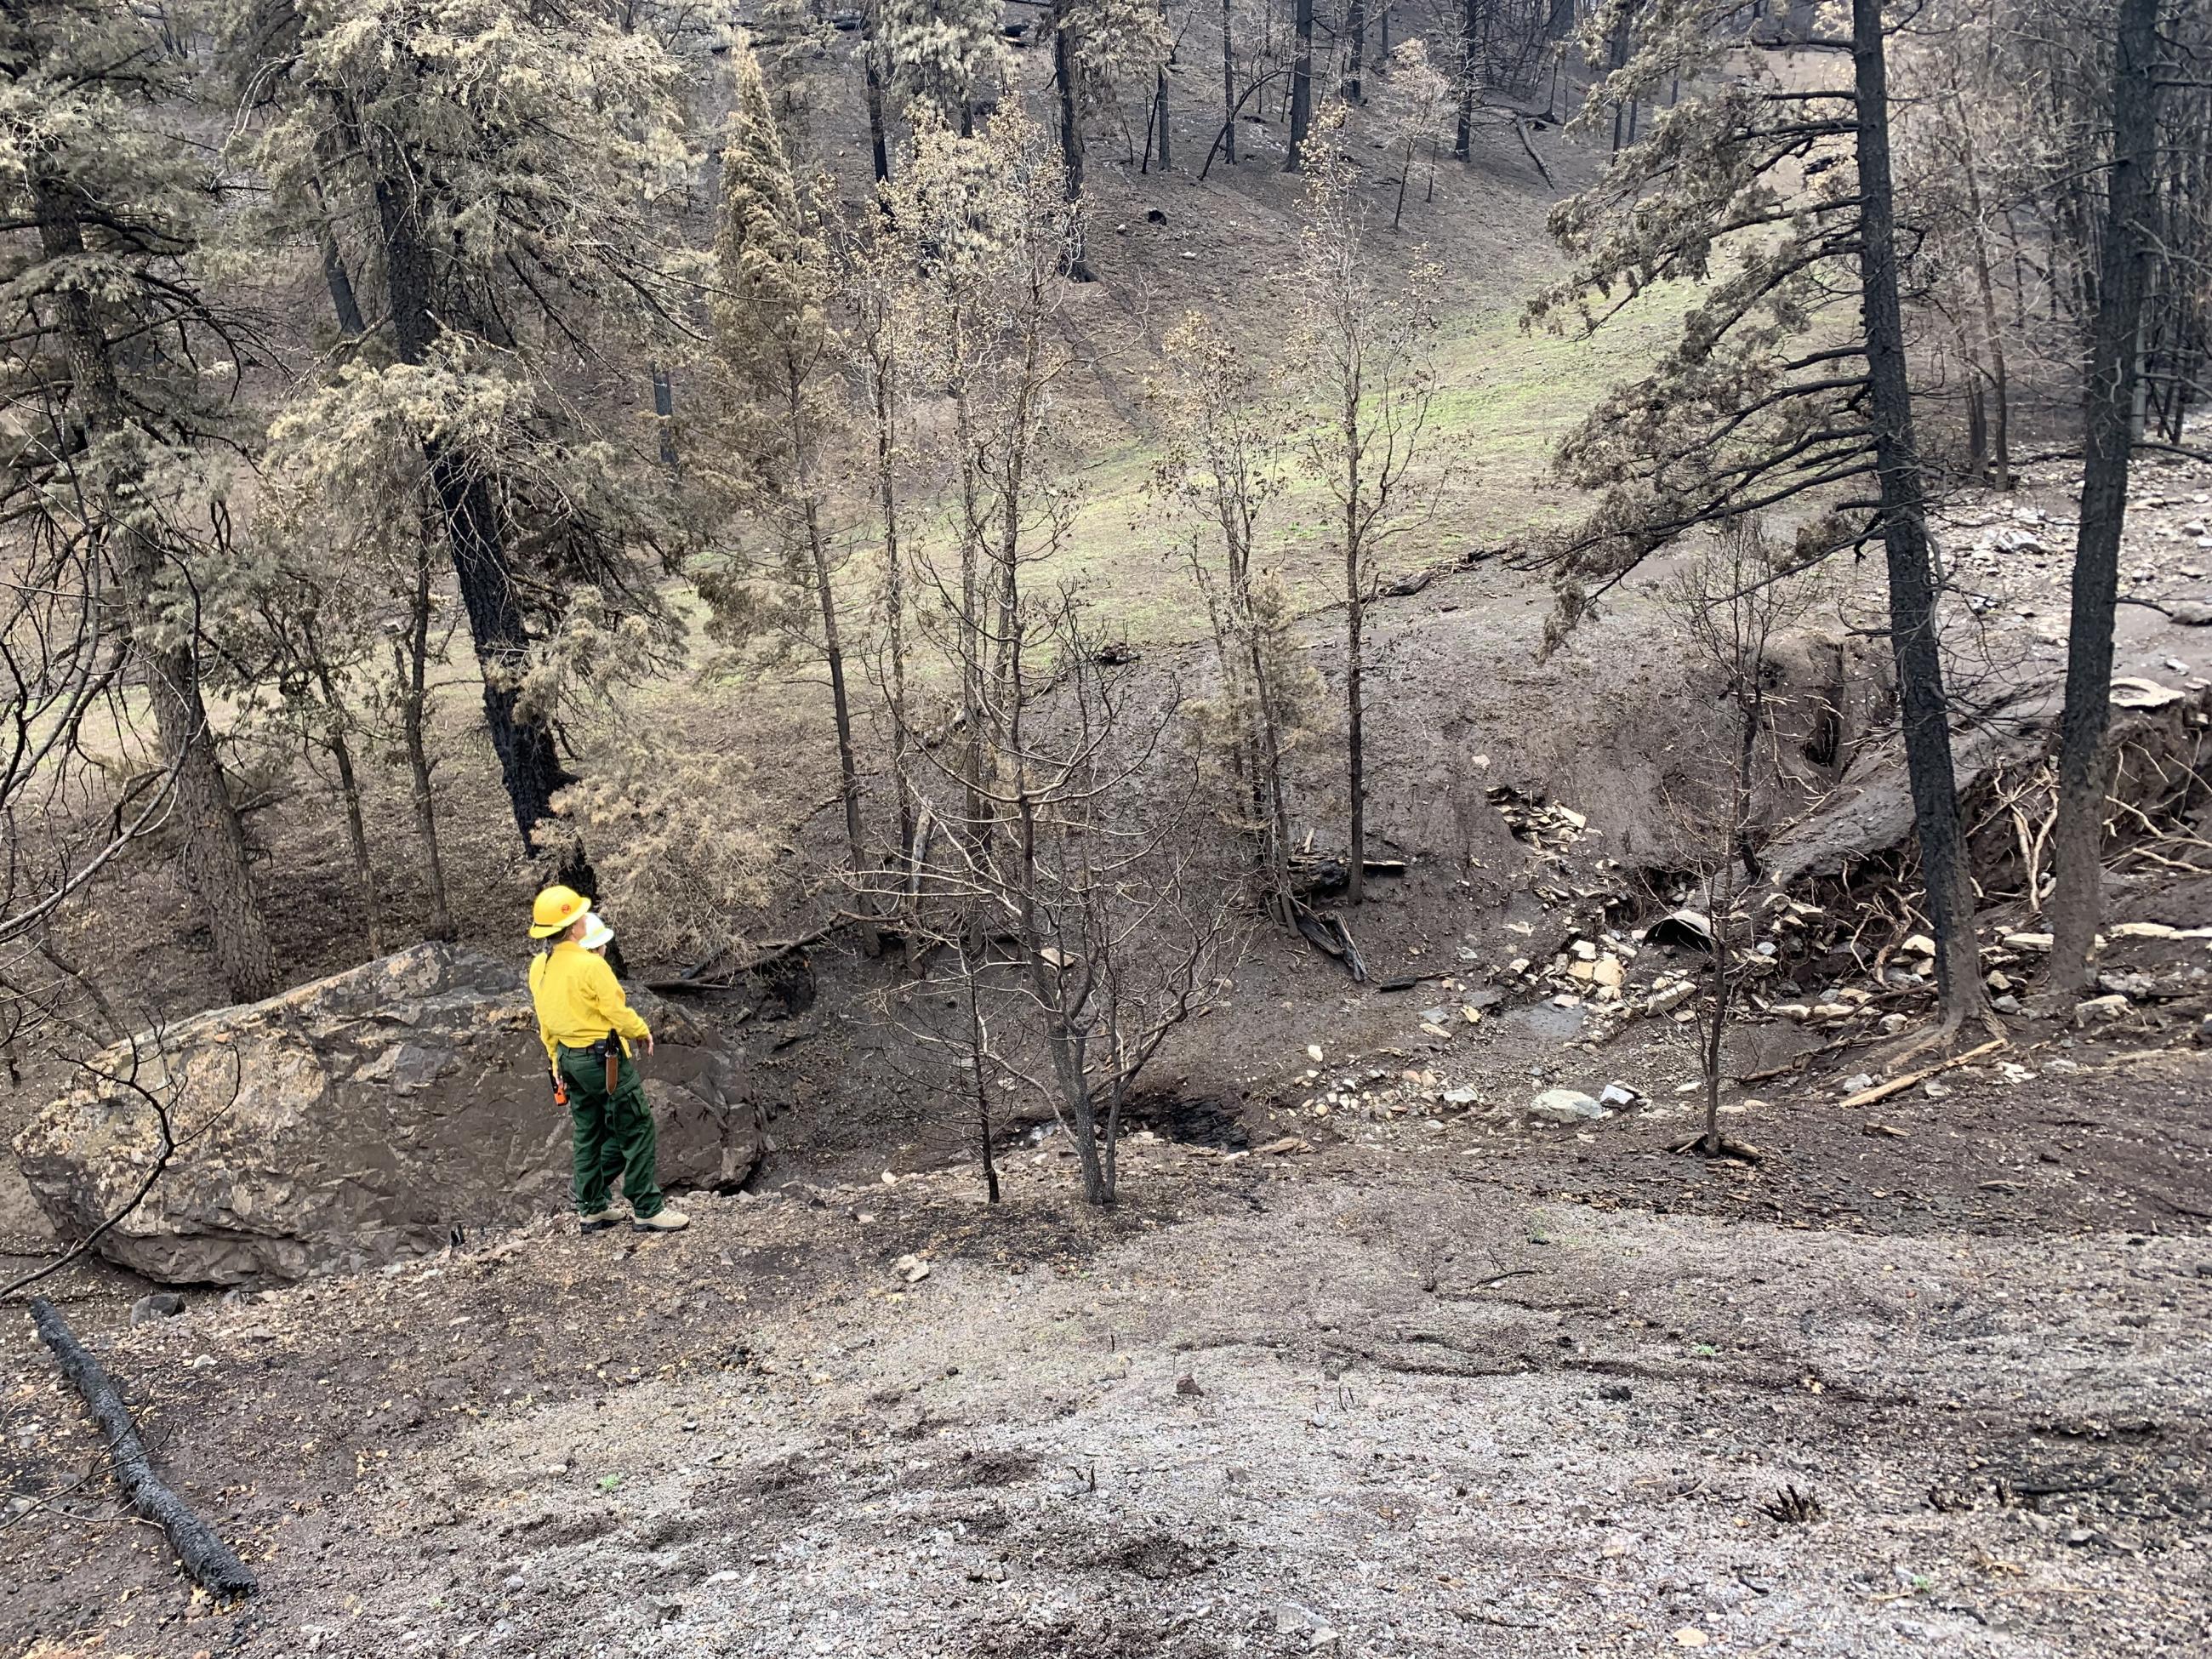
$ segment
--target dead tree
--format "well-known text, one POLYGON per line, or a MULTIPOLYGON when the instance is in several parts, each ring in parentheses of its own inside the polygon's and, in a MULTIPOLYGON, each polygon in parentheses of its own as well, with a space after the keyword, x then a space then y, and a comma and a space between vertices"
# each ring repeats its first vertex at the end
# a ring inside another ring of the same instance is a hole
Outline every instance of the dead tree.
POLYGON ((2103 825, 2111 762, 2106 752, 2119 550, 2132 441, 2139 328, 2154 232, 2157 115, 2158 0, 2121 0, 2116 21, 2117 49, 2112 90, 2114 143, 2085 420, 2087 450, 2073 574, 2068 665, 2061 731, 2051 974, 2053 985, 2076 990, 2089 982, 2089 950, 2101 917, 2103 825))
MULTIPOLYGON (((234 998, 265 996, 279 982, 276 957, 250 874, 247 842, 224 772, 202 686, 204 632, 190 562, 226 551, 228 526, 198 459, 223 423, 204 389, 219 378, 179 365, 251 361, 253 342, 210 298, 193 261, 212 183, 177 162, 180 141, 161 125, 185 96, 183 72, 137 14, 52 6, 9 12, 9 79, 19 100, 0 258, 10 309, 0 373, 11 418, 0 498, 25 582, 43 568, 61 578, 58 606, 19 587, 9 623, 9 672, 32 683, 24 708, 45 703, 52 713, 86 696, 122 708, 125 681, 136 681, 137 719, 155 732, 161 807, 213 945, 216 975, 234 998)), ((16 726, 9 788, 44 788, 43 768, 72 769, 82 729, 73 720, 54 733, 16 726)), ((82 866, 59 877, 33 876, 17 925, 82 885, 82 866)))
POLYGON ((1776 725, 1768 650, 1778 635, 1802 617, 1811 597, 1805 577, 1792 574, 1756 518, 1728 522, 1666 591, 1667 607, 1686 636, 1698 680, 1717 683, 1717 698, 1725 711, 1726 742, 1702 757, 1697 774, 1673 799, 1684 830, 1708 857, 1704 906, 1710 929, 1704 986, 1695 1005, 1705 1120, 1701 1151, 1710 1158, 1726 1150, 1718 1121, 1725 1039, 1741 988, 1756 963, 1757 928, 1767 898, 1779 896, 1766 881, 1758 851, 1771 828, 1778 759, 1771 753, 1776 725))
POLYGON ((1342 568, 1346 618, 1346 685, 1349 902, 1361 903, 1364 890, 1366 777, 1364 730, 1365 618, 1376 591, 1381 550, 1389 537, 1406 527, 1413 500, 1424 492, 1413 470, 1428 423, 1434 389, 1432 356, 1437 271, 1424 260, 1413 263, 1396 295, 1377 289, 1365 258, 1364 216, 1350 168, 1338 152, 1345 106, 1335 103, 1316 127, 1321 140, 1310 159, 1300 248, 1298 306, 1300 352, 1329 418, 1306 443, 1306 467, 1329 501, 1342 568))
MULTIPOLYGON (((928 878, 945 949, 915 995, 949 995, 977 1011, 964 1040, 985 1121, 991 1078, 1048 1107, 1072 1140, 1086 1202, 1115 1203, 1122 1115, 1139 1077, 1172 1030, 1193 1014, 1231 947, 1225 885, 1194 867, 1193 821, 1200 796, 1194 767, 1172 755, 1167 738, 1176 698, 1137 698, 1133 666, 1109 667, 1079 599, 1064 587, 1037 601, 1017 595, 1001 636, 990 641, 1004 671, 983 677, 982 716, 990 759, 980 793, 991 824, 945 837, 928 878)), ((961 767, 940 763, 933 781, 939 813, 957 814, 970 789, 961 767)))
POLYGON ((1315 0, 1293 0, 1295 41, 1291 68, 1288 149, 1284 167, 1289 172, 1300 169, 1313 115, 1312 70, 1315 0))

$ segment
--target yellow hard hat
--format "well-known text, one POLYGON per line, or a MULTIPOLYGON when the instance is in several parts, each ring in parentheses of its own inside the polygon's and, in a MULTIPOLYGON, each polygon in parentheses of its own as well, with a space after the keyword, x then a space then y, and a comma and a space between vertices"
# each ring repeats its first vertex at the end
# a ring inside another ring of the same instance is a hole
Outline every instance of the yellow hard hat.
POLYGON ((530 938, 544 939, 563 932, 588 908, 589 900, 568 886, 556 884, 540 891, 535 898, 530 938))

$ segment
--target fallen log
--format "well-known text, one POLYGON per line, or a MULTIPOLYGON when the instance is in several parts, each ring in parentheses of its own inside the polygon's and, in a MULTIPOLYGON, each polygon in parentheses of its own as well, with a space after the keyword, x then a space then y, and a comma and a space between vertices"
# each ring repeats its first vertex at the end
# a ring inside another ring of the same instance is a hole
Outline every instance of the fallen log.
POLYGON ((1363 959, 1343 922, 1334 915, 1315 913, 1298 904, 1293 911, 1292 920, 1298 932, 1316 949, 1342 963, 1355 982, 1367 982, 1370 977, 1363 959))
POLYGON ((727 945, 701 961, 678 978, 647 981, 644 988, 659 994, 686 994, 744 988, 747 978, 761 970, 780 963, 829 938, 845 919, 842 917, 797 938, 764 945, 755 954, 735 965, 725 977, 709 980, 702 975, 730 950, 727 945))
MULTIPOLYGON (((1288 861, 1293 892, 1300 896, 1340 890, 1349 885, 1350 860, 1343 854, 1299 853, 1292 854, 1288 861)), ((1408 874, 1409 864, 1404 860, 1369 858, 1362 860, 1364 874, 1370 878, 1401 878, 1408 874)))
POLYGON ((1839 1108, 1846 1109, 1874 1103, 1905 1091, 1945 1071, 2006 1046, 2008 1038, 1997 1037, 1951 1058, 1855 1093, 1839 1103, 1839 1108))
POLYGON ((139 1514, 161 1528, 189 1575, 216 1596, 243 1596, 258 1593, 258 1580, 226 1543, 158 1477, 127 1407, 101 1364, 77 1340, 60 1312, 44 1297, 33 1297, 28 1306, 40 1336, 56 1356, 64 1374, 82 1396, 107 1443, 118 1479, 139 1514))

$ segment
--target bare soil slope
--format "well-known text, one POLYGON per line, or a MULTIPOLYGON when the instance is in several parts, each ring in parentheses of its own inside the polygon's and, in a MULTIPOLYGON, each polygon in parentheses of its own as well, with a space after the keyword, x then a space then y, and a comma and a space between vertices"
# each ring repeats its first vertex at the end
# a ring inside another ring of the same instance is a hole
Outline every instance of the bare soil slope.
MULTIPOLYGON (((93 1452, 76 1407, 13 1323, 8 1474, 47 1498, 0 1534, 0 1648, 52 1653, 1004 1654, 1632 1654, 1695 1644, 1740 1654, 2185 1655, 2208 1640, 2202 1556, 2212 1544, 2203 1351, 2212 1334, 2212 1255, 2201 1237, 2082 1227, 2043 1182, 2026 1182, 1988 1219, 1976 1130, 2018 1098, 1950 1117, 1964 1140, 1892 1176, 1811 1111, 1780 1113, 1760 1129, 1779 1169, 1817 1166, 1850 1207, 1876 1211, 1875 1183, 1912 1177, 1941 1212, 1906 1238, 1848 1225, 1777 1182, 1753 1206, 1724 1200, 1760 1175, 1703 1168, 1662 1151, 1665 1123, 1634 1116, 1559 1142, 1577 1199, 1528 1191, 1527 1133, 1493 1116, 1361 1123, 1311 1151, 1229 1154, 1149 1139, 1133 1147, 1124 1211, 1074 1215, 1053 1145, 1015 1160, 1009 1203, 988 1212, 966 1170, 702 1204, 690 1235, 647 1242, 540 1230, 367 1280, 327 1282, 103 1337, 175 1472, 264 1575, 257 1607, 212 1610, 175 1582, 161 1540, 58 1480, 93 1452), (1636 1168, 1656 1166, 1733 1216, 1656 1214, 1636 1168), (1793 1486, 1818 1508, 1781 1521, 1793 1486)), ((2167 1090, 2102 1060, 2037 1093, 2041 1113, 2094 1114, 2149 1133, 2175 1109, 2167 1090)), ((2206 1067, 2184 1056, 2161 1080, 2201 1101, 2206 1067)), ((2089 1185, 2131 1178, 2087 1155, 2089 1185)))

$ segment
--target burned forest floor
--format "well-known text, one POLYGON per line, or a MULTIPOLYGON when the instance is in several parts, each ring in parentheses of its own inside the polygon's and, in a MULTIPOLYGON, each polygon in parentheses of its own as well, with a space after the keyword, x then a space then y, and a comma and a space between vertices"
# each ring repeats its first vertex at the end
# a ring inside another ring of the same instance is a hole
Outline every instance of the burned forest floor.
MULTIPOLYGON (((1371 668, 1380 849, 1406 862, 1352 918, 1373 981, 1264 933, 1162 1057, 1123 1148, 1120 1205, 1081 1206, 1064 1137, 1011 1111, 998 1130, 1006 1201, 988 1206, 964 1109, 894 1044, 872 1000, 882 968, 821 949, 803 1009, 707 998, 781 1148, 752 1192, 682 1195, 689 1233, 580 1237, 561 1218, 382 1270, 273 1287, 182 1289, 182 1314, 128 1322, 140 1285, 80 1265, 49 1285, 137 1407, 161 1467, 262 1576, 258 1601, 221 1607, 191 1591, 158 1534, 120 1511, 94 1431, 17 1310, 0 1324, 0 1656, 738 1656, 1067 1659, 1302 1655, 2189 1656, 2212 1650, 2212 817, 2196 783, 2142 782, 2142 827, 2116 853, 2096 1007, 2045 994, 2035 871, 1987 866, 1983 943, 2002 1036, 1908 1054, 1933 1024, 1928 960, 1863 774, 1804 833, 1864 836, 1869 884, 1802 888, 1729 1048, 1725 1159, 1674 1151, 1698 1129, 1686 948, 1655 928, 1683 863, 1653 805, 1700 737, 1650 594, 1626 593, 1566 652, 1535 658, 1547 596, 1533 577, 1480 558, 1376 606, 1371 668), (1555 1089, 1589 1100, 1553 1121, 1529 1109, 1555 1089)), ((2009 710, 2002 757, 1976 759, 1978 846, 2037 845, 2036 746, 2057 684, 2069 479, 1955 512, 1951 649, 1980 706, 2009 710)), ((2206 727, 2212 466, 2147 469, 2125 572, 2118 671, 2191 744, 2206 727)), ((302 977, 360 960, 329 836, 279 813, 265 822, 302 977)), ((73 944, 173 1015, 205 988, 176 894, 137 909, 137 933, 93 915, 73 944)), ((464 933, 516 954, 529 877, 485 834, 455 856, 464 933)), ((27 1262, 53 1245, 3 1172, 0 1249, 27 1262)), ((1858 641, 1871 578, 1841 578, 1832 635, 1858 641)), ((1340 672, 1326 613, 1307 625, 1323 678, 1340 672)), ((7 1128, 61 1081, 27 1072, 7 1128)))
MULTIPOLYGON (((0 1534, 0 1650, 52 1655, 767 1654, 1066 1656, 1739 1653, 2122 1656, 2203 1652, 2212 1531, 2212 1250, 2185 1195, 2205 1168, 2207 1055, 2133 1035, 2050 1024, 1992 1057, 1869 1108, 1841 1109, 1816 1067, 1729 1117, 1759 1163, 1678 1155, 1684 1112, 1661 1096, 1578 1129, 1480 1108, 1390 1111, 1391 1073, 1321 1120, 1294 1086, 1233 1124, 1198 1115, 1130 1138, 1117 1209, 1074 1206, 1065 1143, 1048 1134, 1003 1150, 1006 1201, 988 1206, 973 1164, 692 1200, 693 1230, 661 1240, 544 1225, 374 1273, 235 1297, 190 1296, 184 1315, 96 1334, 168 1468, 263 1577, 258 1602, 219 1607, 188 1590, 157 1533, 118 1516, 81 1412, 20 1321, 8 1324, 7 1483, 40 1496, 0 1534)), ((1655 1072, 1681 1059, 1657 1037, 1607 1060, 1655 1072)))

